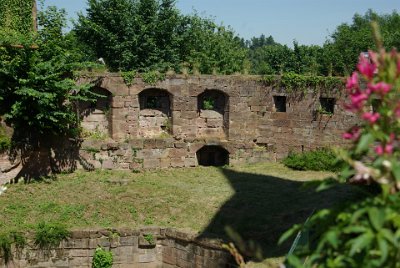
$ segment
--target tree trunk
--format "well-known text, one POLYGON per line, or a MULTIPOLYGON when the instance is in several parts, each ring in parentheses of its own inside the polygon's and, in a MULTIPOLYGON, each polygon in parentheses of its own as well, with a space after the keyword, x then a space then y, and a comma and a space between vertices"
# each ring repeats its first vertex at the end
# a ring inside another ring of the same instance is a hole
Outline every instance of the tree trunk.
POLYGON ((38 28, 37 21, 37 5, 36 0, 33 0, 32 8, 32 12, 33 26, 33 31, 36 32, 37 32, 38 28))

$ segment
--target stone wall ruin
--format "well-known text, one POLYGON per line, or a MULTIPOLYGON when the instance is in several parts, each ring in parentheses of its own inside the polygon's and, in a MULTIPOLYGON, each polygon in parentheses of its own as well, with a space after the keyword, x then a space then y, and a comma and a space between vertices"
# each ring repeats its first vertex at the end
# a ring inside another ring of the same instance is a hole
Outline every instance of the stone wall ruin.
POLYGON ((96 248, 100 247, 113 253, 113 267, 120 268, 188 268, 192 267, 205 268, 234 267, 231 255, 221 247, 221 241, 199 238, 194 234, 187 233, 171 228, 148 227, 136 230, 126 228, 114 229, 82 230, 73 231, 68 239, 62 241, 56 248, 38 248, 30 238, 24 248, 11 247, 11 259, 6 263, 4 258, 0 254, 0 267, 13 267, 50 268, 63 267, 78 268, 91 267, 92 261, 96 248))
MULTIPOLYGON (((290 152, 300 152, 322 147, 328 147, 342 144, 341 134, 357 121, 356 116, 343 109, 344 93, 339 90, 329 92, 309 89, 293 90, 289 92, 282 88, 266 85, 259 76, 188 76, 178 75, 170 76, 154 85, 148 85, 141 78, 136 78, 131 86, 127 86, 118 74, 108 74, 96 78, 98 88, 106 89, 109 93, 109 120, 97 129, 109 129, 110 139, 88 139, 83 142, 80 154, 97 168, 114 169, 153 169, 175 167, 189 167, 196 166, 205 161, 210 163, 219 161, 199 159, 199 150, 205 146, 215 146, 227 151, 228 160, 223 162, 233 164, 249 162, 272 161, 283 158, 290 152)), ((93 130, 93 124, 88 122, 87 117, 83 119, 83 127, 89 125, 88 131, 93 130)), ((93 77, 82 78, 82 82, 92 81, 93 77)))

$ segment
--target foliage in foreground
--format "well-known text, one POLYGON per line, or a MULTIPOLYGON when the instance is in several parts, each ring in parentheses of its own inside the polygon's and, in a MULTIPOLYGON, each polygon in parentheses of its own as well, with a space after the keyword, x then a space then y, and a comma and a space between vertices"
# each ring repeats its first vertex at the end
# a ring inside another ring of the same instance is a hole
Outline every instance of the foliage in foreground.
POLYGON ((97 249, 96 247, 95 253, 93 257, 92 264, 92 268, 111 268, 113 263, 113 255, 111 251, 107 251, 100 247, 98 247, 97 249))
POLYGON ((282 239, 302 229, 307 229, 310 233, 310 244, 303 248, 298 248, 294 255, 289 255, 289 261, 293 266, 298 267, 338 267, 399 267, 400 231, 400 194, 386 196, 380 195, 370 197, 358 203, 353 203, 339 209, 332 210, 326 209, 320 211, 311 217, 309 221, 303 226, 296 226, 283 236, 282 239))
POLYGON ((295 226, 282 237, 281 241, 300 230, 310 232, 312 238, 311 243, 296 250, 293 255, 288 256, 289 263, 296 267, 400 267, 400 166, 399 162, 400 152, 399 140, 400 134, 400 54, 393 50, 388 53, 382 47, 381 39, 376 24, 373 24, 375 31, 375 36, 379 53, 370 52, 368 58, 361 54, 357 66, 358 70, 348 79, 346 87, 349 95, 349 102, 346 106, 347 110, 357 114, 361 119, 359 125, 352 127, 343 137, 354 142, 349 150, 343 150, 339 156, 350 165, 340 175, 340 180, 360 184, 374 185, 379 189, 378 193, 367 198, 363 201, 350 203, 340 208, 321 210, 302 226, 295 226), (365 82, 360 84, 360 76, 365 82))
POLYGON ((14 31, 11 35, 8 30, 0 29, 0 114, 4 116, 5 122, 13 127, 15 136, 19 141, 31 142, 44 134, 75 135, 78 125, 78 119, 74 108, 77 101, 90 100, 94 96, 90 91, 89 85, 78 86, 73 73, 84 65, 81 62, 84 57, 80 52, 73 49, 73 38, 64 34, 63 29, 66 23, 65 12, 51 7, 37 15, 40 27, 38 34, 32 33, 23 36, 14 31))
POLYGON ((295 170, 304 170, 325 171, 329 171, 336 172, 342 169, 343 163, 338 161, 336 154, 332 150, 328 149, 317 149, 317 150, 300 153, 291 153, 282 161, 284 165, 295 170))

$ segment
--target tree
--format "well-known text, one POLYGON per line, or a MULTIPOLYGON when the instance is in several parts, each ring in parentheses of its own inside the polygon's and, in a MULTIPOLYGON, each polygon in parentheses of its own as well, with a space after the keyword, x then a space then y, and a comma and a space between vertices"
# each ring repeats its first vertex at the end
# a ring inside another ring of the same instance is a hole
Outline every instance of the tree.
POLYGON ((269 37, 265 37, 265 35, 263 34, 259 37, 254 37, 250 39, 249 46, 250 50, 254 50, 260 47, 272 45, 276 45, 278 43, 276 43, 271 35, 269 37))
POLYGON ((181 51, 180 53, 182 62, 188 63, 191 68, 199 70, 201 73, 208 74, 214 73, 229 74, 242 71, 244 62, 246 58, 246 51, 243 47, 240 39, 234 35, 233 31, 222 26, 218 26, 214 21, 210 19, 202 18, 196 14, 190 16, 186 16, 184 21, 185 29, 182 34, 181 51))
POLYGON ((346 23, 339 25, 326 43, 324 48, 330 50, 330 54, 335 56, 330 60, 333 67, 333 72, 338 75, 348 75, 353 71, 359 55, 362 52, 376 49, 370 25, 372 21, 376 21, 380 25, 382 33, 383 41, 384 46, 388 48, 400 48, 400 16, 395 10, 392 14, 386 15, 379 15, 371 10, 369 10, 363 15, 355 14, 351 24, 346 24, 346 23))
POLYGON ((249 56, 252 63, 252 73, 257 74, 281 74, 285 72, 291 72, 295 71, 294 64, 295 60, 294 53, 288 46, 279 44, 270 45, 259 47, 253 50, 250 50, 249 56))
POLYGON ((182 16, 175 7, 175 0, 140 0, 136 1, 130 0, 90 0, 86 16, 80 15, 79 20, 75 27, 78 36, 86 45, 92 45, 97 56, 105 59, 108 66, 113 70, 132 70, 147 71, 153 69, 164 71, 171 68, 177 70, 181 68, 181 64, 186 62, 190 67, 199 70, 203 73, 210 73, 214 70, 223 73, 230 73, 242 71, 245 51, 239 38, 235 36, 232 30, 217 25, 210 19, 203 19, 196 14, 189 16, 182 16))
POLYGON ((49 140, 51 136, 57 136, 59 142, 61 137, 73 137, 77 135, 79 124, 74 105, 80 100, 89 100, 94 96, 90 91, 90 85, 77 86, 74 77, 74 72, 82 65, 76 60, 82 57, 77 51, 69 50, 71 40, 64 35, 62 29, 65 25, 65 11, 59 10, 53 7, 38 13, 39 25, 39 30, 37 34, 32 32, 24 38, 20 37, 16 40, 10 40, 2 39, 0 46, 0 114, 4 116, 6 122, 14 128, 13 142, 15 150, 22 150, 23 154, 40 149, 49 149, 49 140), (16 42, 20 46, 14 46, 16 42))
POLYGON ((138 59, 137 47, 139 43, 136 33, 136 25, 134 19, 134 6, 132 1, 124 0, 88 0, 87 16, 80 14, 78 22, 75 26, 75 31, 80 41, 86 45, 91 46, 97 58, 104 58, 107 65, 111 70, 127 69, 131 66, 137 65, 138 59))

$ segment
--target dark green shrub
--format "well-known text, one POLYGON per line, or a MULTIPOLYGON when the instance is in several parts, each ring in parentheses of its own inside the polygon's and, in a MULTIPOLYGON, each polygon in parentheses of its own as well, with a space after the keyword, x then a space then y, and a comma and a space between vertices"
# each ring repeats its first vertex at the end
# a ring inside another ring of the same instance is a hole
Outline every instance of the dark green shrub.
POLYGON ((111 268, 113 263, 113 255, 111 251, 107 251, 100 247, 98 247, 95 252, 92 262, 92 268, 111 268))
POLYGON ((67 239, 70 234, 68 230, 63 225, 56 223, 50 223, 40 222, 36 227, 34 240, 36 245, 40 248, 46 248, 57 247, 60 243, 62 240, 67 239))
POLYGON ((335 154, 332 150, 328 149, 318 149, 318 150, 301 153, 291 153, 282 161, 284 165, 292 169, 297 170, 305 170, 324 171, 328 171, 337 172, 343 168, 343 163, 337 160, 337 158, 335 154))

